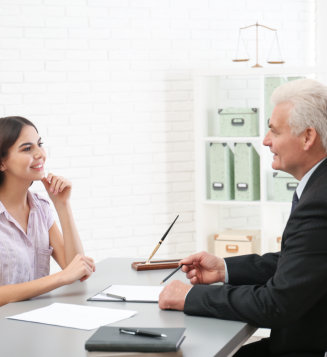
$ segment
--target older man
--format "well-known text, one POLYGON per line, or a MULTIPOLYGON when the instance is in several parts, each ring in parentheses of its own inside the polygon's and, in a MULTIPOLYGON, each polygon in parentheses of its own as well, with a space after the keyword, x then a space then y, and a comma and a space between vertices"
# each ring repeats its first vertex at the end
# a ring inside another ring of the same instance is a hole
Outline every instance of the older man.
POLYGON ((160 308, 182 310, 189 314, 243 321, 255 326, 271 328, 270 338, 244 346, 237 352, 236 356, 319 356, 323 357, 327 347, 327 159, 327 88, 318 82, 310 79, 302 79, 287 83, 275 90, 272 97, 275 106, 269 125, 269 130, 263 142, 274 153, 272 167, 276 170, 282 170, 291 174, 300 181, 293 199, 292 211, 283 234, 281 252, 258 255, 247 255, 223 259, 204 252, 192 255, 182 260, 183 269, 193 286, 179 281, 174 281, 164 288, 160 296, 159 303, 160 308), (225 285, 207 285, 216 282, 225 282, 225 285))

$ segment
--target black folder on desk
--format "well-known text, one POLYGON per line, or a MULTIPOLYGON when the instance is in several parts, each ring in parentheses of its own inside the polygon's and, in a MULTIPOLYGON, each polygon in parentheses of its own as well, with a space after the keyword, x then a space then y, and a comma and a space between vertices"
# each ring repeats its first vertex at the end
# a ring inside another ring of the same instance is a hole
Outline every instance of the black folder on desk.
POLYGON ((168 336, 165 338, 159 338, 135 335, 124 334, 119 331, 120 327, 106 326, 102 326, 85 342, 85 349, 89 351, 111 351, 134 352, 170 352, 178 350, 185 337, 184 334, 186 328, 155 328, 133 327, 133 329, 139 328, 145 331, 156 333, 161 333, 168 336))

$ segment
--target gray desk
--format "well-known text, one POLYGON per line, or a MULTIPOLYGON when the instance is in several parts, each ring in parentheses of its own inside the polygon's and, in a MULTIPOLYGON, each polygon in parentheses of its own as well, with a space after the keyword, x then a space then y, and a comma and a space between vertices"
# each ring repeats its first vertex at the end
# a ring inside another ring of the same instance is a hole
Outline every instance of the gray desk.
MULTIPOLYGON (((244 323, 186 315, 182 312, 172 311, 163 311, 159 309, 158 304, 148 303, 100 302, 86 302, 87 298, 102 290, 110 284, 120 284, 157 285, 172 270, 137 272, 131 269, 131 259, 121 258, 109 258, 97 264, 97 270, 90 279, 82 283, 78 281, 71 285, 63 287, 34 299, 27 301, 9 304, 0 308, 0 356, 5 357, 85 357, 84 343, 96 330, 87 331, 26 322, 6 319, 5 317, 45 306, 55 302, 89 305, 120 309, 124 308, 138 311, 137 315, 129 319, 120 321, 114 325, 135 326, 168 327, 186 327, 186 338, 182 345, 183 355, 189 357, 221 356, 225 357, 230 355, 239 348, 242 344, 256 329, 244 323)), ((183 272, 178 272, 175 277, 184 281, 185 278, 183 272)))

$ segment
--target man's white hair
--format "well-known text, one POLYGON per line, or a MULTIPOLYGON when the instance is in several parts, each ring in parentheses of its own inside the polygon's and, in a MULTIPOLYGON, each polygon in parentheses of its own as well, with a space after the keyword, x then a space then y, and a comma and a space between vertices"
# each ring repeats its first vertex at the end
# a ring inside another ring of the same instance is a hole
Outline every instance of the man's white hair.
POLYGON ((327 153, 327 87, 315 80, 309 79, 300 79, 288 82, 275 89, 271 98, 273 104, 276 105, 285 102, 289 102, 292 104, 292 108, 290 112, 289 123, 292 131, 296 136, 303 132, 306 128, 311 127, 315 128, 319 135, 323 146, 327 153))

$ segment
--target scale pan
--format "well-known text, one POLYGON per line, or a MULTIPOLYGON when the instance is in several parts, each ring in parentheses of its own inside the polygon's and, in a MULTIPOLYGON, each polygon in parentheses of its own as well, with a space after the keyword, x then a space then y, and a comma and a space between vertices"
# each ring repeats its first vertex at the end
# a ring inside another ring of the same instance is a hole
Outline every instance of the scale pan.
POLYGON ((248 57, 247 59, 234 59, 231 61, 236 62, 244 62, 249 61, 248 57))
POLYGON ((284 61, 267 61, 267 63, 272 64, 283 64, 286 62, 284 61))

